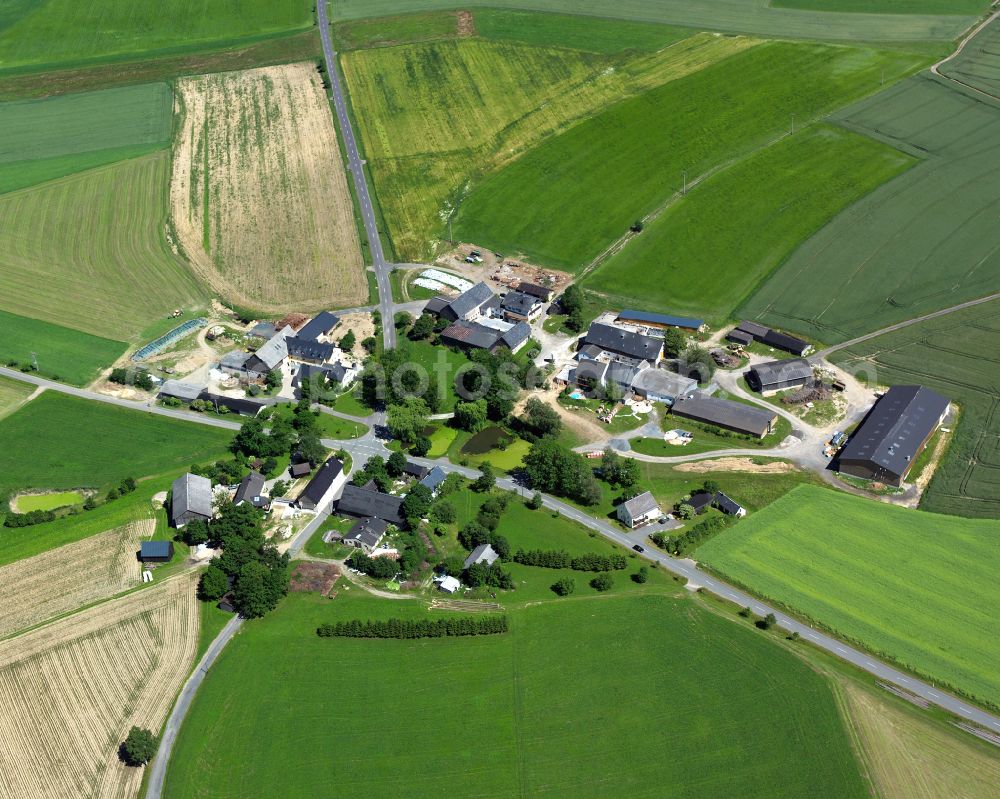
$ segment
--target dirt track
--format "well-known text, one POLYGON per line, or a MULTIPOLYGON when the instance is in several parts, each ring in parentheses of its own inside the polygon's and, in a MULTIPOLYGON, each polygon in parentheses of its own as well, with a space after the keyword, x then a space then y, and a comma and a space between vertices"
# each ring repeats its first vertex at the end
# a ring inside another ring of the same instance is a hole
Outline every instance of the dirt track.
POLYGON ((351 199, 330 108, 314 64, 297 64, 183 79, 178 85, 184 118, 175 143, 171 198, 172 219, 182 248, 200 276, 223 297, 242 306, 277 313, 361 304, 369 297, 351 199))

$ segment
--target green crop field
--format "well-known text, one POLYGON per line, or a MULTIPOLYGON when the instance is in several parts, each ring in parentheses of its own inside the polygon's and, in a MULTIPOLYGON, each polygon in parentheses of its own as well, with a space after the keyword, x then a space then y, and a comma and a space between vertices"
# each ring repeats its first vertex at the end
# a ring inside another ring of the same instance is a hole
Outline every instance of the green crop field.
POLYGON ((0 9, 0 68, 39 66, 115 58, 158 51, 202 49, 242 39, 275 35, 308 27, 312 22, 311 5, 304 0, 168 0, 156 3, 134 2, 130 0, 15 0, 12 8, 0 9))
POLYGON ((462 204, 455 223, 455 237, 506 253, 521 252, 540 262, 574 270, 582 268, 626 232, 631 222, 656 210, 682 189, 685 171, 690 179, 742 158, 786 133, 793 123, 801 126, 878 89, 883 74, 890 80, 912 71, 922 63, 919 57, 901 53, 810 44, 767 43, 750 49, 618 104, 538 146, 513 163, 479 183, 462 204), (524 214, 521 207, 528 196, 532 201, 532 214, 524 214))
POLYGON ((43 376, 77 385, 84 385, 95 378, 100 368, 113 362, 127 350, 127 343, 98 337, 46 322, 0 311, 0 363, 30 365, 37 359, 39 373, 43 376))
POLYGON ((181 257, 172 253, 166 240, 167 192, 170 166, 169 152, 163 151, 0 196, 0 268, 4 275, 4 290, 0 295, 0 309, 117 340, 132 339, 175 307, 187 308, 204 303, 205 295, 181 257))
POLYGON ((21 489, 67 489, 91 487, 102 489, 128 476, 139 478, 166 473, 182 473, 192 463, 222 456, 232 436, 231 431, 161 417, 48 391, 0 421, 0 497, 21 489))
MULTIPOLYGON (((955 39, 976 20, 969 10, 973 4, 981 8, 985 3, 975 4, 970 0, 960 0, 955 13, 965 13, 964 17, 949 15, 876 13, 860 15, 835 11, 809 11, 772 7, 771 0, 588 0, 585 13, 592 16, 672 24, 699 29, 805 39, 919 42, 936 39, 955 39)), ((455 0, 331 0, 331 15, 337 20, 387 16, 412 12, 455 7, 455 0)), ((580 0, 474 0, 461 7, 491 6, 580 14, 580 0)), ((950 0, 910 0, 941 6, 950 0)), ((877 0, 882 10, 893 0, 877 0)), ((846 0, 827 0, 833 4, 846 0)))
POLYGON ((226 649, 198 692, 175 747, 163 795, 171 799, 280 795, 289 799, 322 795, 335 786, 337 797, 368 797, 403 791, 407 796, 550 797, 658 796, 867 797, 830 688, 811 668, 758 634, 697 607, 691 599, 664 596, 612 597, 550 602, 508 613, 512 629, 507 635, 418 641, 319 639, 315 626, 336 619, 426 616, 423 603, 379 600, 341 588, 334 602, 307 595, 290 595, 273 615, 249 625, 226 649))
POLYGON ((795 248, 843 208, 912 164, 915 159, 890 147, 857 134, 823 125, 809 128, 760 151, 707 179, 674 203, 617 254, 599 266, 584 282, 585 286, 609 298, 611 304, 702 315, 714 323, 722 322, 795 248))
POLYGON ((1000 650, 993 611, 1000 594, 995 576, 1000 564, 1000 524, 994 520, 968 520, 894 507, 827 489, 804 486, 698 548, 695 557, 738 583, 912 669, 985 702, 1000 706, 1000 678, 995 667, 1000 650))
POLYGON ((679 78, 755 44, 751 39, 696 34, 657 53, 610 56, 562 48, 529 46, 507 41, 491 41, 474 38, 360 50, 344 54, 342 64, 373 178, 398 257, 413 260, 433 254, 470 182, 522 153, 546 137, 610 104, 679 78))
POLYGON ((0 417, 5 415, 22 402, 32 393, 35 387, 27 383, 0 376, 0 417))
POLYGON ((799 248, 745 304, 740 314, 829 343, 835 343, 995 291, 1000 263, 1000 230, 995 213, 1000 199, 1000 150, 993 145, 1000 139, 1000 107, 966 93, 924 72, 836 115, 847 128, 876 137, 922 159, 917 165, 848 208, 799 248))
POLYGON ((968 43, 961 53, 941 67, 941 71, 946 75, 967 85, 988 93, 995 97, 1000 97, 1000 20, 995 20, 968 43))
POLYGON ((168 146, 171 133, 172 91, 166 83, 153 83, 36 100, 18 101, 0 104, 0 126, 5 134, 3 147, 0 151, 0 194, 168 146))
POLYGON ((951 15, 963 15, 974 16, 983 12, 989 5, 988 0, 771 0, 770 7, 797 9, 812 11, 853 13, 951 15))
POLYGON ((923 497, 921 507, 934 512, 973 517, 999 518, 1000 512, 1000 380, 1000 301, 993 301, 883 335, 835 353, 832 358, 837 364, 878 384, 918 383, 935 389, 958 405, 960 412, 958 425, 943 462, 934 475, 923 497))

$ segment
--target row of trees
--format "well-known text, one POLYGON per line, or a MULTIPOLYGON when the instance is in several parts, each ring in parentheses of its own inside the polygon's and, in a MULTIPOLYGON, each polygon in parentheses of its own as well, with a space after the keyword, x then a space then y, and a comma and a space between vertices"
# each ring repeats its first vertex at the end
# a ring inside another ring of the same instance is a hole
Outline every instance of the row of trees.
POLYGON ((607 555, 596 553, 588 553, 572 557, 568 552, 552 550, 528 550, 518 549, 513 556, 513 561, 523 565, 559 569, 570 568, 575 570, 586 571, 605 572, 615 570, 624 570, 627 566, 627 560, 625 556, 617 553, 607 555))
POLYGON ((154 388, 154 384, 151 375, 147 372, 143 370, 137 370, 131 371, 125 368, 113 368, 109 376, 109 381, 120 385, 131 385, 143 390, 150 391, 154 388))
POLYGON ((533 443, 524 460, 524 472, 534 489, 572 499, 584 505, 597 505, 601 498, 601 489, 587 460, 551 439, 546 438, 533 443))
POLYGON ((222 555, 214 560, 202 575, 199 587, 200 596, 207 601, 216 601, 232 589, 233 606, 246 618, 259 618, 276 607, 281 598, 287 594, 289 581, 288 554, 279 554, 273 544, 267 542, 264 537, 262 512, 246 503, 238 506, 228 503, 220 508, 217 517, 210 522, 190 522, 182 532, 189 543, 210 543, 223 549, 222 555))
POLYGON ((506 616, 498 615, 484 615, 482 616, 457 616, 432 620, 428 619, 407 619, 391 618, 387 620, 370 620, 366 621, 354 620, 322 624, 317 629, 318 637, 380 638, 407 639, 489 635, 508 633, 508 624, 506 616))

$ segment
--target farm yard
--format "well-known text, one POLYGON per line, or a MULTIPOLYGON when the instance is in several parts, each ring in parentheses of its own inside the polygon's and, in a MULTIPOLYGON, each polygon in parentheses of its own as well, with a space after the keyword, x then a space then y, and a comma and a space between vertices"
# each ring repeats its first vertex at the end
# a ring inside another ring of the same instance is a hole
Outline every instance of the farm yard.
POLYGON ((248 0, 235 6, 231 3, 206 3, 201 0, 168 0, 155 4, 137 3, 127 0, 13 0, 0 9, 0 69, 15 67, 49 67, 55 64, 91 61, 152 53, 158 51, 197 50, 245 39, 267 37, 306 28, 311 24, 310 4, 301 0, 248 0))
POLYGON ((199 636, 199 611, 195 595, 195 574, 188 574, 103 604, 0 643, 0 733, 5 743, 0 749, 0 795, 16 799, 137 796, 144 770, 125 767, 118 759, 118 747, 133 724, 158 731, 193 663, 199 636))
POLYGON ((607 298, 607 303, 654 310, 668 306, 673 312, 703 314, 717 324, 726 321, 737 306, 803 241, 846 206, 911 165, 915 159, 884 144, 841 129, 820 124, 796 133, 713 175, 671 205, 633 240, 586 278, 583 285, 607 298))
POLYGON ((836 632, 933 680, 994 706, 1000 705, 1000 682, 995 667, 1000 650, 992 608, 998 597, 995 573, 1000 564, 1000 524, 994 520, 968 520, 900 508, 822 488, 803 486, 699 547, 693 556, 727 578, 836 632))
POLYGON ((843 211, 792 255, 740 310, 742 315, 833 344, 997 290, 995 277, 1000 267, 1000 230, 994 213, 1000 198, 1000 153, 992 144, 1000 138, 1000 105, 975 97, 934 76, 921 73, 835 116, 835 120, 848 128, 873 137, 919 157, 917 165, 843 211))
POLYGON ((945 455, 922 498, 921 508, 929 511, 974 517, 1000 518, 1000 420, 997 377, 1000 358, 1000 301, 992 301, 883 335, 835 353, 831 359, 844 369, 861 374, 873 374, 880 384, 919 383, 943 393, 960 407, 959 423, 945 455))
MULTIPOLYGON (((952 14, 927 13, 939 10, 949 0, 913 0, 912 11, 925 13, 897 14, 901 4, 888 0, 878 0, 874 13, 852 14, 864 0, 814 0, 825 7, 821 10, 784 9, 766 0, 611 0, 589 0, 586 14, 596 17, 663 23, 699 29, 796 39, 884 41, 922 43, 933 40, 951 40, 975 22, 976 15, 987 3, 962 0, 952 14)), ((453 0, 338 0, 331 10, 334 20, 380 17, 454 6, 453 0)), ((573 0, 476 0, 462 7, 476 6, 531 8, 538 11, 580 13, 580 4, 573 0)), ((872 5, 865 2, 865 11, 872 5)))
POLYGON ((42 99, 0 103, 0 126, 5 132, 3 149, 0 153, 0 193, 5 193, 117 161, 141 155, 169 144, 171 129, 172 90, 166 83, 153 83, 42 99))
POLYGON ((205 294, 182 259, 170 250, 166 235, 166 194, 169 171, 169 152, 161 151, 0 196, 0 269, 4 274, 4 290, 0 295, 0 310, 37 319, 115 341, 136 340, 156 316, 165 318, 171 309, 205 303, 205 294))
POLYGON ((774 42, 756 46, 612 107, 544 143, 475 186, 456 215, 455 236, 503 252, 522 252, 533 261, 578 271, 627 232, 632 222, 656 210, 683 190, 685 171, 689 180, 745 157, 787 133, 792 124, 802 126, 878 89, 881 80, 896 80, 921 66, 921 57, 899 52, 774 42), (520 198, 532 197, 533 214, 522 214, 520 198))
POLYGON ((330 108, 313 62, 183 79, 177 84, 185 115, 175 146, 171 195, 172 218, 183 250, 202 279, 231 303, 272 313, 358 305, 367 301, 368 291, 351 199, 330 108))
POLYGON ((354 51, 343 55, 342 65, 378 194, 398 257, 411 260, 431 254, 447 229, 447 223, 468 184, 602 106, 684 76, 753 45, 754 40, 696 34, 657 53, 614 57, 561 48, 527 46, 511 42, 467 39, 354 51))
POLYGON ((767 784, 769 797, 861 797, 867 795, 829 685, 803 662, 748 630, 675 596, 625 596, 549 602, 507 611, 511 629, 507 635, 409 641, 317 638, 317 624, 352 618, 427 618, 422 603, 382 601, 342 589, 333 603, 314 595, 291 594, 273 614, 248 628, 227 648, 200 688, 178 740, 163 794, 171 799, 257 795, 313 796, 335 783, 339 797, 369 797, 405 784, 411 797, 432 797, 446 791, 461 796, 506 797, 514 794, 579 797, 657 793, 722 796, 740 794, 742 785, 767 784), (392 702, 368 702, 362 714, 329 685, 333 673, 349 674, 360 695, 392 693, 392 702), (595 734, 606 740, 643 741, 643 746, 594 747, 595 734), (717 746, 720 732, 739 746, 717 746), (648 685, 671 685, 671 691, 648 691, 648 685), (459 737, 476 746, 455 747, 459 737), (650 752, 670 752, 670 757, 649 757, 650 752))
POLYGON ((138 518, 132 523, 0 568, 0 606, 6 609, 0 621, 0 638, 124 591, 139 584, 140 566, 136 559, 140 540, 151 537, 155 529, 155 521, 151 518, 138 518))

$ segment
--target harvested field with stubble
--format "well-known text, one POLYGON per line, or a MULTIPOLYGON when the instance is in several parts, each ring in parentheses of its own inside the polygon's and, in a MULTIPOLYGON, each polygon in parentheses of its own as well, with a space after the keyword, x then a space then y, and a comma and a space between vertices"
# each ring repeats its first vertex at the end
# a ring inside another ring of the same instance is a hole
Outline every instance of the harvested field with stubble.
POLYGON ((5 608, 0 620, 0 638, 96 601, 107 598, 139 584, 140 568, 135 556, 141 539, 150 537, 155 529, 155 521, 148 517, 100 534, 0 568, 0 607, 5 608))
POLYGON ((200 276, 220 295, 238 305, 271 313, 358 305, 367 301, 368 291, 350 193, 330 109, 315 65, 308 63, 193 77, 177 83, 184 116, 175 144, 171 199, 172 215, 181 246, 200 276))
POLYGON ((118 761, 117 750, 132 724, 158 731, 193 663, 198 643, 200 616, 194 589, 196 574, 190 573, 61 620, 0 644, 0 796, 4 799, 69 799, 137 796, 144 770, 126 767, 118 761))

